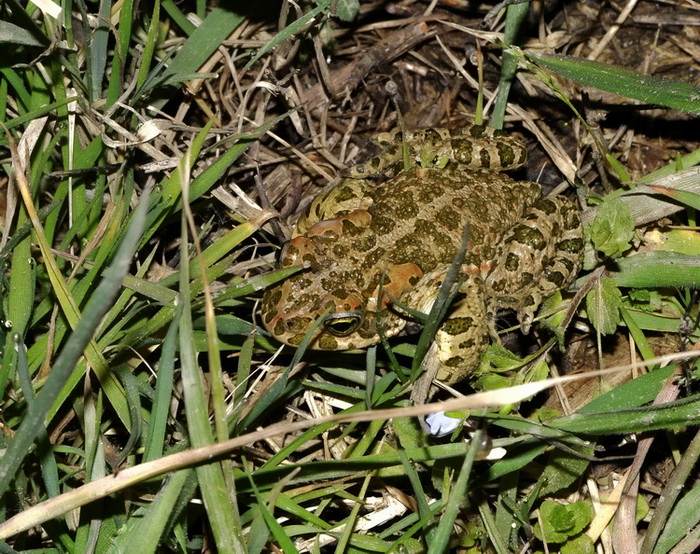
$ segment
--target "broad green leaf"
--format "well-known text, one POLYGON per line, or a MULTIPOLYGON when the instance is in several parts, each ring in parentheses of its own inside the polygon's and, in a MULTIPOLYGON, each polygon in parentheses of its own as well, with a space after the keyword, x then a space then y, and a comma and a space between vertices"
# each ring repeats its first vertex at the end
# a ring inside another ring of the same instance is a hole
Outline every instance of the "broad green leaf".
POLYGON ((566 506, 568 511, 572 514, 574 525, 571 530, 573 535, 581 532, 589 525, 592 520, 593 516, 592 508, 588 502, 580 501, 578 502, 574 502, 566 506))
POLYGON ((634 234, 635 221, 631 218, 628 206, 619 199, 615 198, 604 202, 600 207, 594 220, 589 227, 591 240, 597 250, 601 252, 607 257, 616 258, 630 248, 630 242, 634 234))
POLYGON ((487 373, 477 379, 474 384, 475 389, 482 391, 496 390, 510 386, 513 384, 511 379, 494 373, 490 374, 487 373))
POLYGON ((627 297, 629 301, 628 306, 632 306, 637 309, 640 309, 654 313, 660 311, 663 306, 663 301, 664 297, 657 291, 646 289, 630 289, 628 292, 627 297))
POLYGON ((540 498, 554 494, 568 487, 580 478, 590 463, 584 456, 592 456, 594 452, 592 445, 575 444, 567 446, 571 451, 565 451, 560 449, 556 449, 551 452, 548 459, 547 464, 539 476, 538 482, 541 487, 536 487, 538 497, 540 498))
POLYGON ((483 358, 479 371, 481 373, 489 374, 495 371, 509 371, 520 368, 526 362, 521 358, 511 351, 507 349, 500 343, 495 342, 490 344, 483 358))
POLYGON ((613 279, 603 276, 597 284, 586 296, 586 307, 589 319, 599 333, 606 335, 611 334, 615 332, 620 321, 620 315, 619 311, 622 296, 613 279))
POLYGON ((396 418, 391 421, 392 427, 399 441, 399 444, 405 449, 423 446, 426 446, 426 436, 417 419, 415 418, 396 418))
POLYGON ((551 331, 556 333, 561 347, 563 347, 563 333, 560 328, 565 316, 565 309, 561 309, 563 305, 566 305, 563 299, 561 292, 559 291, 549 296, 541 305, 539 311, 540 316, 545 316, 540 323, 545 326, 551 331))
POLYGON ((579 415, 620 410, 634 408, 653 401, 664 385, 666 380, 674 369, 671 365, 664 368, 645 374, 623 384, 595 399, 579 410, 579 415))
MULTIPOLYGON (((33 314, 34 299, 36 284, 36 264, 31 252, 31 241, 25 234, 25 239, 13 246, 10 274, 7 295, 3 304, 7 311, 5 316, 13 333, 8 333, 3 354, 3 362, 0 368, 0 386, 5 387, 9 376, 9 365, 5 366, 15 355, 15 349, 18 342, 22 344, 21 348, 24 348, 24 340, 30 318, 33 314), (17 333, 18 339, 12 338, 17 333)), ((29 221, 24 210, 20 208, 16 223, 27 230, 29 221)), ((4 254, 0 259, 5 259, 4 254)))
POLYGON ((551 427, 564 431, 589 435, 612 434, 644 432, 659 429, 679 428, 700 423, 698 415, 700 407, 700 398, 696 395, 676 401, 656 406, 617 410, 597 413, 577 413, 548 422, 551 427))
POLYGON ((359 0, 337 0, 335 8, 335 15, 340 19, 345 22, 349 22, 353 21, 356 17, 359 11, 359 0))
MULTIPOLYGON (((3 20, 11 20, 15 23, 11 26, 14 26, 30 36, 24 35, 19 38, 28 41, 32 39, 39 42, 36 46, 48 47, 52 40, 46 36, 33 17, 30 9, 24 10, 25 5, 17 0, 8 0, 4 3, 3 10, 3 20)), ((8 27, 9 34, 4 38, 18 38, 19 33, 17 30, 12 30, 8 27)), ((15 42, 15 44, 23 44, 30 45, 23 42, 15 42)), ((12 39, 6 42, 13 43, 12 39)))
POLYGON ((700 254, 700 235, 696 230, 686 229, 670 229, 662 232, 653 230, 645 235, 645 242, 649 244, 657 249, 666 251, 689 255, 696 255, 700 254))
POLYGON ((581 534, 563 544, 560 550, 561 554, 595 554, 595 545, 589 536, 585 534, 581 534))
POLYGON ((549 500, 545 500, 540 507, 540 525, 532 526, 538 539, 554 543, 564 543, 568 538, 579 534, 592 520, 593 512, 589 504, 585 502, 575 502, 565 505, 549 500))
POLYGON ((567 511, 566 507, 556 502, 547 499, 540 508, 540 515, 539 517, 540 525, 534 526, 533 530, 538 539, 551 543, 563 543, 571 535, 570 531, 573 527, 574 523, 572 514, 567 511))

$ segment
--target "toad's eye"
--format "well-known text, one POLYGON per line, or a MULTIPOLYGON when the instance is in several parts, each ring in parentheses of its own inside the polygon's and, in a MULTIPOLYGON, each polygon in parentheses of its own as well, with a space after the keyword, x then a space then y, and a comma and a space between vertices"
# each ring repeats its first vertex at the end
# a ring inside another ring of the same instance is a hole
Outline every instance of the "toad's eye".
POLYGON ((337 313, 331 314, 324 319, 323 324, 324 328, 331 334, 335 336, 341 337, 349 335, 356 331, 361 324, 362 320, 361 314, 352 312, 341 312, 337 313))

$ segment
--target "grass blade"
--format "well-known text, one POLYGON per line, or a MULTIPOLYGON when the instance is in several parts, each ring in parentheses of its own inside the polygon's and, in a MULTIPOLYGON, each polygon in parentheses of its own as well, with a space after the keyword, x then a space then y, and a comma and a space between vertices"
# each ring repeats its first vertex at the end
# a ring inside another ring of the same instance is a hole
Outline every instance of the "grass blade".
MULTIPOLYGON (((200 447, 214 444, 214 437, 209 423, 208 402, 202 384, 202 376, 197 363, 197 354, 194 349, 192 318, 190 303, 190 283, 188 258, 187 221, 183 210, 181 234, 183 238, 181 242, 182 267, 180 273, 180 287, 179 304, 183 307, 179 321, 180 333, 180 352, 185 409, 190 441, 193 446, 200 447)), ((245 552, 242 531, 237 513, 227 493, 227 485, 221 463, 213 463, 198 467, 196 471, 205 507, 218 549, 223 552, 245 552)), ((183 193, 187 197, 188 185, 188 172, 186 168, 189 161, 185 158, 182 163, 183 193)))
MULTIPOLYGON (((165 78, 177 78, 179 74, 189 74, 197 71, 231 33, 244 21, 245 17, 227 8, 214 8, 203 22, 196 28, 176 55, 166 73, 165 78)), ((157 108, 162 108, 170 97, 165 97, 152 102, 157 108)))
POLYGON ((649 103, 659 104, 689 113, 700 114, 700 89, 688 83, 661 79, 641 74, 631 70, 598 62, 562 55, 526 53, 528 59, 582 85, 591 86, 626 97, 649 103))
MULTIPOLYGON (((156 382, 155 395, 145 443, 144 461, 150 461, 162 457, 167 421, 170 409, 170 403, 174 378, 174 363, 178 330, 178 322, 180 318, 178 314, 173 320, 163 343, 158 371, 158 378, 156 382)), ((180 305, 177 310, 182 310, 180 305)))
POLYGON ((138 242, 142 232, 148 195, 146 190, 129 227, 111 265, 89 301, 83 314, 74 331, 68 339, 44 385, 26 415, 0 462, 0 495, 6 490, 32 445, 44 427, 44 420, 54 402, 101 321, 103 315, 106 314, 121 288, 121 281, 128 271, 134 255, 135 246, 138 242))
POLYGON ((156 552, 164 532, 172 521, 174 510, 180 500, 188 482, 194 477, 194 472, 190 470, 183 470, 174 473, 161 489, 153 502, 144 509, 142 514, 138 513, 126 524, 130 527, 125 532, 120 531, 120 535, 115 542, 116 547, 112 552, 138 552, 144 554, 156 552))

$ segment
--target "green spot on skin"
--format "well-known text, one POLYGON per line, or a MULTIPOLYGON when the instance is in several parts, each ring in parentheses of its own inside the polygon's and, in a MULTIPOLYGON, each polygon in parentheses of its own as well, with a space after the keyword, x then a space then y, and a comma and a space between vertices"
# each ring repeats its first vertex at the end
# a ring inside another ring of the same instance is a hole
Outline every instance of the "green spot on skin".
POLYGON ((546 242, 542 233, 540 230, 524 225, 518 225, 513 233, 513 240, 519 243, 529 246, 535 250, 540 251, 544 249, 546 245, 546 242))
POLYGON ((557 205, 552 201, 548 199, 543 199, 536 205, 539 209, 548 215, 551 215, 557 212, 557 205))
POLYGON ((517 271, 519 267, 520 263, 520 258, 517 254, 509 253, 506 259, 505 267, 508 271, 513 272, 517 271))
POLYGON ((502 168, 508 168, 515 164, 515 154, 513 150, 509 145, 501 143, 497 143, 497 149, 499 157, 499 162, 502 168))
POLYGON ((324 350, 332 350, 330 351, 338 350, 338 344, 337 340, 333 337, 326 334, 322 334, 319 338, 316 344, 319 349, 324 350))
POLYGON ((569 239, 561 241, 557 244, 557 249, 565 252, 579 255, 578 254, 583 251, 583 243, 582 239, 569 239))
POLYGON ((459 356, 455 356, 450 358, 443 362, 445 366, 452 368, 465 366, 465 363, 464 358, 459 356))
POLYGON ((474 322, 473 318, 469 317, 460 317, 447 320, 442 326, 441 330, 446 333, 453 336, 461 334, 467 331, 474 326, 474 322))
POLYGON ((562 288, 564 283, 564 276, 561 272, 557 271, 549 271, 549 270, 545 272, 545 279, 550 282, 554 283, 557 287, 562 288))
POLYGON ((480 139, 484 134, 486 129, 485 126, 481 125, 473 125, 470 129, 470 133, 472 137, 476 139, 480 139))
POLYGON ((458 346, 460 350, 469 350, 473 349, 476 345, 476 341, 472 339, 470 339, 460 343, 458 346))

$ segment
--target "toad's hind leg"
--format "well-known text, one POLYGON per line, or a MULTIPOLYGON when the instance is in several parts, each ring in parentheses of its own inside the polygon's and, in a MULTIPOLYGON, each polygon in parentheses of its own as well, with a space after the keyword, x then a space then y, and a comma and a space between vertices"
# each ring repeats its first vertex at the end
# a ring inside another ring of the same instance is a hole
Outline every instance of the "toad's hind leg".
POLYGON ((582 266, 583 234, 578 207, 570 200, 559 195, 540 199, 530 208, 522 220, 509 231, 502 242, 494 261, 494 268, 485 280, 486 294, 490 301, 490 311, 496 307, 516 308, 523 331, 528 332, 535 314, 542 300, 554 293, 567 287, 573 280, 582 266))

